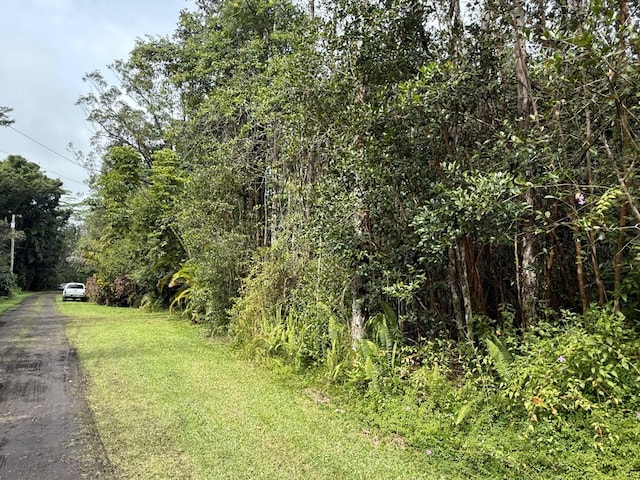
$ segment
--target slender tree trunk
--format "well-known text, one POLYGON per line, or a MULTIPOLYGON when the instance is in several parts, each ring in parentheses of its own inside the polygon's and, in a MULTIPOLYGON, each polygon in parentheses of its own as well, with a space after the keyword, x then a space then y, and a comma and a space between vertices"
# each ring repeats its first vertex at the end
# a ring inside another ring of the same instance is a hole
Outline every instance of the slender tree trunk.
MULTIPOLYGON (((585 154, 587 170, 587 179, 589 190, 589 195, 593 198, 595 194, 592 163, 591 146, 593 141, 592 137, 591 122, 591 110, 588 106, 585 110, 586 142, 587 150, 585 154)), ((592 266, 595 280, 598 292, 599 305, 603 306, 605 302, 605 291, 603 282, 601 277, 597 251, 597 247, 592 231, 586 231, 587 239, 589 243, 592 266)), ((587 89, 586 85, 587 83, 585 78, 585 94, 587 89)), ((589 98, 587 94, 584 98, 589 98)))
POLYGON ((364 246, 367 242, 368 224, 368 216, 362 200, 362 196, 359 188, 357 185, 355 190, 356 202, 356 209, 352 216, 353 222, 353 226, 357 244, 354 261, 354 269, 352 283, 352 304, 351 335, 352 345, 355 349, 360 341, 365 335, 366 314, 365 303, 366 289, 365 282, 362 276, 361 271, 364 266, 363 260, 364 246))
MULTIPOLYGON (((525 223, 522 239, 522 254, 520 288, 522 323, 524 329, 535 320, 537 308, 538 282, 534 231, 535 213, 535 197, 533 187, 528 187, 524 194, 524 200, 530 211, 529 219, 525 223)), ((527 63, 527 57, 523 32, 525 24, 524 9, 520 0, 516 0, 514 10, 514 48, 515 72, 517 87, 517 110, 519 115, 520 129, 527 136, 531 126, 531 116, 538 123, 537 109, 532 95, 531 84, 527 63)), ((526 179, 531 179, 532 174, 528 169, 525 174, 526 179)))
POLYGON ((458 340, 461 341, 466 338, 465 327, 464 311, 462 307, 461 295, 458 283, 457 261, 456 248, 452 246, 448 250, 448 282, 451 294, 453 314, 456 324, 458 335, 458 340))
POLYGON ((588 230, 587 235, 587 239, 589 244, 591 261, 594 274, 594 281, 595 281, 598 293, 598 302, 599 306, 604 306, 606 299, 604 284, 601 277, 599 264, 597 254, 597 248, 595 240, 592 232, 588 230))
POLYGON ((576 272, 582 309, 583 313, 586 313, 588 306, 588 298, 586 293, 583 264, 582 243, 580 239, 577 236, 579 232, 575 231, 576 237, 574 243, 575 243, 576 257, 576 272))
POLYGON ((555 251, 555 247, 552 243, 549 249, 549 253, 545 267, 545 283, 544 287, 545 299, 545 303, 547 307, 552 308, 553 277, 552 275, 554 262, 556 254, 555 251))
MULTIPOLYGON (((537 309, 538 283, 536 255, 535 246, 534 223, 533 212, 525 227, 525 231, 522 237, 521 287, 522 309, 522 325, 525 330, 535 320, 537 309)), ((534 212, 534 196, 532 187, 528 187, 525 193, 525 202, 531 211, 534 212)))
POLYGON ((456 259, 457 273, 460 283, 460 288, 462 296, 462 304, 463 306, 465 335, 467 342, 472 342, 474 338, 473 323, 473 316, 471 292, 469 282, 467 258, 465 252, 465 238, 460 238, 456 246, 456 259))
MULTIPOLYGON (((587 183, 590 197, 593 198, 595 194, 593 172, 591 149, 593 143, 592 134, 591 109, 588 104, 585 108, 585 144, 586 148, 585 157, 587 173, 587 183)), ((601 278, 597 252, 597 246, 594 238, 592 232, 586 230, 586 235, 589 246, 590 255, 594 278, 598 292, 599 305, 602 306, 605 302, 605 295, 604 286, 601 278)), ((583 94, 586 99, 591 98, 591 92, 589 88, 589 82, 585 72, 583 72, 583 94)), ((577 16, 583 13, 582 5, 580 1, 576 2, 575 1, 570 4, 573 16, 577 16)), ((579 24, 578 31, 579 35, 583 33, 583 27, 579 24)), ((581 300, 583 304, 583 311, 585 308, 583 294, 581 289, 581 300)))
POLYGON ((469 282, 472 294, 471 293, 473 311, 480 312, 486 315, 487 308, 483 282, 478 271, 478 265, 480 254, 481 252, 476 253, 472 242, 468 236, 464 240, 464 245, 466 261, 468 268, 469 282))
MULTIPOLYGON (((631 166, 627 168, 624 174, 617 173, 619 183, 625 194, 626 200, 623 204, 620 210, 617 252, 614 257, 614 310, 619 312, 621 307, 622 281, 622 269, 626 239, 626 235, 624 229, 626 225, 626 218, 629 213, 629 209, 640 219, 637 209, 633 203, 628 191, 627 184, 628 173, 633 170, 633 162, 631 162, 631 166)), ((624 32, 629 20, 629 3, 625 0, 619 0, 618 20, 617 18, 619 37, 619 65, 622 67, 626 62, 626 53, 627 43, 624 32)), ((630 142, 630 135, 628 119, 628 112, 625 104, 618 106, 621 141, 621 149, 623 156, 626 155, 630 142)), ((605 147, 610 158, 614 158, 605 139, 605 147)), ((617 73, 612 80, 614 88, 617 78, 617 73)))
MULTIPOLYGON (((557 249, 555 243, 555 234, 552 230, 549 235, 549 244, 550 242, 549 253, 545 268, 545 300, 546 306, 552 308, 553 278, 553 268, 557 249)), ((552 219, 554 225, 556 224, 558 219, 558 200, 554 203, 552 219)))
MULTIPOLYGON (((363 184, 357 173, 353 189, 355 204, 352 217, 356 246, 354 254, 354 259, 352 285, 352 302, 351 335, 352 345, 355 350, 365 334, 365 327, 367 319, 366 312, 366 289, 365 280, 362 275, 362 271, 365 267, 365 246, 368 242, 366 235, 368 231, 368 216, 363 197, 363 184)), ((364 106, 367 101, 367 89, 362 77, 358 76, 354 80, 353 90, 354 96, 354 104, 358 107, 364 106)), ((359 165, 364 165, 366 158, 365 145, 360 135, 356 134, 354 138, 355 156, 359 165)), ((365 0, 359 5, 364 11, 368 5, 369 1, 365 0)), ((358 41, 357 51, 361 49, 361 41, 358 41)), ((355 132, 359 130, 356 126, 355 132)))
POLYGON ((364 296, 363 291, 364 287, 361 275, 355 275, 352 282, 352 313, 350 329, 352 346, 353 350, 357 349, 359 343, 364 337, 365 327, 366 321, 364 296))
POLYGON ((626 201, 620 209, 619 220, 618 225, 619 229, 618 234, 617 250, 614 256, 614 311, 619 312, 621 307, 620 303, 622 282, 622 272, 623 254, 626 240, 626 236, 624 232, 624 228, 626 225, 626 219, 628 212, 628 204, 626 201))
POLYGON ((453 311, 455 321, 458 333, 458 340, 472 342, 474 338, 473 319, 472 301, 468 275, 468 269, 465 252, 465 239, 461 238, 454 246, 449 247, 448 252, 448 281, 451 294, 453 311))

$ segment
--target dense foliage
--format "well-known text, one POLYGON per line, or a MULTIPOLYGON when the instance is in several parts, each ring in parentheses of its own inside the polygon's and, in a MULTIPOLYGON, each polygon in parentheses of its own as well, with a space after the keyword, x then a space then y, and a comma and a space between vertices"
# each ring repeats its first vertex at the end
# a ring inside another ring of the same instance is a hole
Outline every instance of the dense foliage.
POLYGON ((12 285, 27 290, 53 289, 59 282, 70 280, 60 275, 77 270, 67 266, 66 258, 70 256, 73 243, 77 238, 75 229, 68 224, 71 211, 60 206, 60 198, 65 193, 60 180, 48 178, 41 170, 39 166, 19 156, 10 155, 4 161, 0 161, 0 232, 0 252, 6 260, 0 267, 0 295, 5 295, 12 285), (14 274, 10 270, 10 235, 14 235, 14 274), (15 229, 9 232, 9 225, 12 215, 15 215, 15 229))
POLYGON ((627 1, 477 2, 462 9, 458 0, 328 1, 303 7, 283 0, 202 1, 195 11, 182 13, 173 37, 141 39, 128 58, 111 65, 122 83, 110 87, 98 72, 86 76, 94 89, 78 101, 99 127, 94 146, 103 154, 102 172, 96 177, 85 255, 98 270, 91 288, 95 300, 116 305, 161 304, 182 308, 192 321, 207 323, 258 354, 278 356, 298 367, 319 367, 332 381, 343 381, 370 393, 398 391, 453 415, 457 426, 479 405, 501 405, 518 418, 564 423, 568 417, 595 426, 597 444, 602 446, 610 409, 627 418, 640 407, 635 388, 640 377, 638 366, 638 193, 634 170, 640 150, 638 146, 639 8, 627 1))

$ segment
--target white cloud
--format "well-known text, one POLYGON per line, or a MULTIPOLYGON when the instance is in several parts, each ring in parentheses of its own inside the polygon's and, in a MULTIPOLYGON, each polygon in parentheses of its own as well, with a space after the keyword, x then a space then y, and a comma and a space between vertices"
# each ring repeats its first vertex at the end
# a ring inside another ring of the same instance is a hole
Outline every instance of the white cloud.
MULTIPOLYGON (((89 90, 82 80, 83 75, 97 69, 107 74, 107 65, 118 59, 124 59, 133 47, 138 36, 171 34, 174 30, 180 10, 191 6, 187 0, 108 0, 22 0, 7 2, 0 17, 0 44, 6 46, 0 50, 0 106, 13 107, 12 118, 16 121, 15 128, 62 155, 72 157, 66 147, 71 142, 78 148, 87 151, 91 134, 81 109, 74 104, 77 98, 89 90)), ((0 159, 8 153, 21 155, 46 169, 64 177, 65 187, 73 191, 87 191, 79 182, 88 177, 86 172, 40 145, 7 128, 0 128, 0 159)))

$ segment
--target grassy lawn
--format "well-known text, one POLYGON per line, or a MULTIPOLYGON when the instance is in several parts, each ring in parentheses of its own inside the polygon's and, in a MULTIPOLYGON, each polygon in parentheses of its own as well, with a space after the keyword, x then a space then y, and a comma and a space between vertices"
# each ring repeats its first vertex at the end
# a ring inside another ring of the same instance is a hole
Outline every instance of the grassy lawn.
POLYGON ((167 479, 411 479, 464 478, 455 465, 434 453, 406 448, 396 439, 381 440, 365 429, 349 413, 312 397, 297 381, 287 382, 282 376, 248 362, 221 341, 207 338, 203 329, 161 313, 152 314, 130 309, 117 309, 81 303, 58 303, 60 310, 70 317, 67 328, 69 339, 76 348, 88 382, 87 398, 109 458, 122 478, 167 479))

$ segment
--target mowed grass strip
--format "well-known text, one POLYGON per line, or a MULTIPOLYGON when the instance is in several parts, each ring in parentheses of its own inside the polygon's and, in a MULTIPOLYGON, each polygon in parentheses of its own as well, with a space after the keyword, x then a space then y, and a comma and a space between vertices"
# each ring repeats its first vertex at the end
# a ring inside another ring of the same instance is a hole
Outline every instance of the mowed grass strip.
MULTIPOLYGON (((121 478, 160 479, 423 479, 440 478, 444 467, 435 456, 374 439, 346 414, 329 405, 316 404, 301 388, 285 384, 280 377, 266 369, 252 365, 219 340, 206 339, 203 329, 164 314, 154 314, 128 309, 117 309, 87 304, 58 302, 60 309, 70 317, 67 327, 68 337, 77 350, 82 368, 88 379, 87 398, 109 458, 121 478)), ((445 478, 457 478, 449 473, 445 478)))

